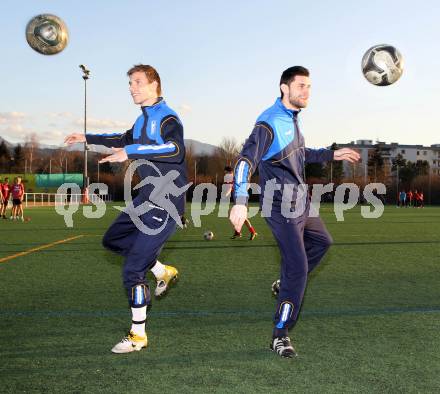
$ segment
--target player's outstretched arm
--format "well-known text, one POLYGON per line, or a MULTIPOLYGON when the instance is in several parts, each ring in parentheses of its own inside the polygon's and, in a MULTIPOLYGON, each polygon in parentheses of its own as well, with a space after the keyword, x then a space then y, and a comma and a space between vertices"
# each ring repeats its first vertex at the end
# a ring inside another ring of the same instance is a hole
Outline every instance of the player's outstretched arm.
POLYGON ((99 163, 112 162, 123 162, 127 160, 128 158, 126 151, 122 148, 111 148, 113 152, 111 155, 107 156, 99 161, 99 163))
POLYGON ((353 163, 357 162, 360 158, 360 154, 356 151, 352 149, 348 148, 340 148, 342 149, 335 150, 334 153, 334 159, 335 161, 339 161, 344 160, 353 163))
POLYGON ((305 148, 305 163, 321 163, 325 162, 332 161, 334 157, 334 151, 329 149, 323 148, 319 149, 305 148))
POLYGON ((85 133, 73 133, 65 137, 64 142, 67 145, 69 145, 77 143, 82 143, 86 142, 86 138, 84 134, 85 133))
POLYGON ((99 145, 105 146, 110 148, 114 147, 117 148, 121 148, 125 146, 133 143, 133 128, 122 133, 91 134, 77 133, 73 133, 67 136, 64 141, 65 144, 70 145, 76 143, 82 143, 87 142, 88 144, 99 145))

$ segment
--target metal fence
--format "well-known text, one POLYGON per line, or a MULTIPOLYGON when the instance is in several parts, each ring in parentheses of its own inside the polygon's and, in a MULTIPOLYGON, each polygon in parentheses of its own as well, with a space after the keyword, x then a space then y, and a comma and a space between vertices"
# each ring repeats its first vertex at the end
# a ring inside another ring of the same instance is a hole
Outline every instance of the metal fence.
MULTIPOLYGON (((69 194, 47 193, 25 193, 23 197, 23 203, 25 207, 40 206, 46 206, 65 205, 71 203, 97 203, 100 199, 105 202, 111 202, 112 200, 111 195, 99 195, 91 193, 87 194, 87 201, 85 198, 86 194, 69 194)), ((12 198, 8 202, 9 205, 12 205, 12 198)))

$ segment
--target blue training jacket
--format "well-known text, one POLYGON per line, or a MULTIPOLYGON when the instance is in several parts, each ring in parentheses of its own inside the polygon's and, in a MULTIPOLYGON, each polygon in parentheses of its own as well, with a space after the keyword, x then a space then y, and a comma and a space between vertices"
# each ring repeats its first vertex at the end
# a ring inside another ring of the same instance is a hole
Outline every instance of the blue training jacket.
POLYGON ((251 134, 245 143, 235 166, 234 175, 234 191, 237 204, 246 204, 248 197, 248 187, 250 178, 258 166, 259 174, 259 180, 261 189, 260 202, 263 201, 266 183, 268 181, 273 180, 280 186, 280 190, 275 190, 273 196, 273 207, 281 207, 283 188, 288 184, 293 185, 293 193, 289 204, 294 205, 296 200, 298 185, 305 183, 304 169, 307 162, 323 162, 333 160, 334 151, 327 149, 310 149, 304 147, 304 138, 298 126, 298 117, 299 111, 288 110, 284 105, 279 97, 273 105, 263 112, 258 118, 251 134))
MULTIPOLYGON (((169 107, 163 99, 159 98, 158 102, 151 106, 141 107, 142 113, 136 120, 132 128, 123 133, 105 134, 86 134, 87 143, 101 145, 108 147, 123 147, 129 159, 142 159, 150 161, 158 168, 163 176, 172 170, 177 170, 180 174, 174 182, 179 188, 187 184, 185 161, 185 150, 182 124, 176 113, 169 107)), ((143 165, 138 167, 138 174, 142 180, 149 176, 158 177, 157 171, 151 166, 143 165)), ((170 200, 176 207, 180 215, 184 213, 185 193, 177 197, 169 195, 170 200)), ((154 188, 153 185, 148 184, 142 187, 140 191, 146 201, 149 197, 154 188)))

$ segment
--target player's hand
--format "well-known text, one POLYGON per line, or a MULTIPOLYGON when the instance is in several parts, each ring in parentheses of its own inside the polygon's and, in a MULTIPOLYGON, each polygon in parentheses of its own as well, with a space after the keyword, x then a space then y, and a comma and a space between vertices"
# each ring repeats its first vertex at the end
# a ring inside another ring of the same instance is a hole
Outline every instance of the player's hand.
POLYGON ((126 152, 124 148, 111 148, 113 152, 111 155, 104 158, 99 161, 99 163, 112 162, 123 162, 129 159, 126 152))
POLYGON ((357 162, 360 158, 360 154, 356 151, 352 149, 348 148, 342 148, 334 151, 334 160, 339 161, 344 160, 353 163, 357 162))
POLYGON ((68 145, 70 145, 76 143, 81 143, 86 142, 86 138, 84 134, 85 133, 73 133, 65 137, 64 143, 68 145))
POLYGON ((235 231, 240 232, 242 227, 244 223, 247 218, 247 208, 245 205, 241 205, 237 204, 238 205, 234 205, 230 212, 229 219, 233 226, 235 230, 235 231))

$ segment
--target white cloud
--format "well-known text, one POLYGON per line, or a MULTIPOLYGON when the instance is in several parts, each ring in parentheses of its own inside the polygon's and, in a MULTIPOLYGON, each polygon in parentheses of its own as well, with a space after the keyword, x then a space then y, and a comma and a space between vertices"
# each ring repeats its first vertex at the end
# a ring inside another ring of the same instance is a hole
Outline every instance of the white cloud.
POLYGON ((69 112, 49 113, 37 116, 30 116, 22 112, 2 112, 0 115, 0 135, 9 142, 14 143, 23 143, 28 139, 30 135, 35 134, 39 143, 53 145, 59 145, 63 144, 64 136, 78 129, 70 125, 66 127, 62 123, 62 119, 70 118, 70 122, 72 116, 69 112), (49 118, 53 121, 48 122, 49 118))
POLYGON ((23 120, 27 118, 28 116, 27 114, 20 112, 0 112, 0 124, 5 124, 18 122, 23 120))
POLYGON ((70 112, 53 112, 51 113, 47 113, 46 116, 50 118, 62 118, 60 119, 72 118, 74 115, 70 112))
POLYGON ((0 129, 1 136, 9 142, 14 143, 19 143, 24 144, 27 138, 31 135, 36 135, 38 142, 43 144, 56 145, 62 145, 64 138, 67 133, 57 130, 51 130, 37 131, 33 129, 28 128, 21 125, 12 125, 0 129))
MULTIPOLYGON (((93 129, 97 129, 100 131, 105 131, 105 129, 112 130, 116 129, 122 131, 129 129, 133 125, 126 122, 118 121, 107 119, 103 119, 87 118, 87 130, 93 129)), ((78 127, 83 127, 84 123, 84 119, 80 118, 75 120, 73 124, 78 127)))
POLYGON ((26 127, 25 124, 29 117, 28 115, 22 112, 17 112, 4 112, 0 113, 0 135, 7 140, 11 142, 20 142, 24 141, 26 135, 31 133, 33 131, 31 129, 26 127))
POLYGON ((25 140, 25 136, 31 133, 32 131, 25 128, 21 125, 19 124, 11 124, 6 127, 2 127, 0 130, 1 132, 1 136, 9 142, 22 142, 25 140))
POLYGON ((25 128, 20 124, 11 124, 5 129, 9 132, 16 133, 22 133, 26 132, 25 128))

